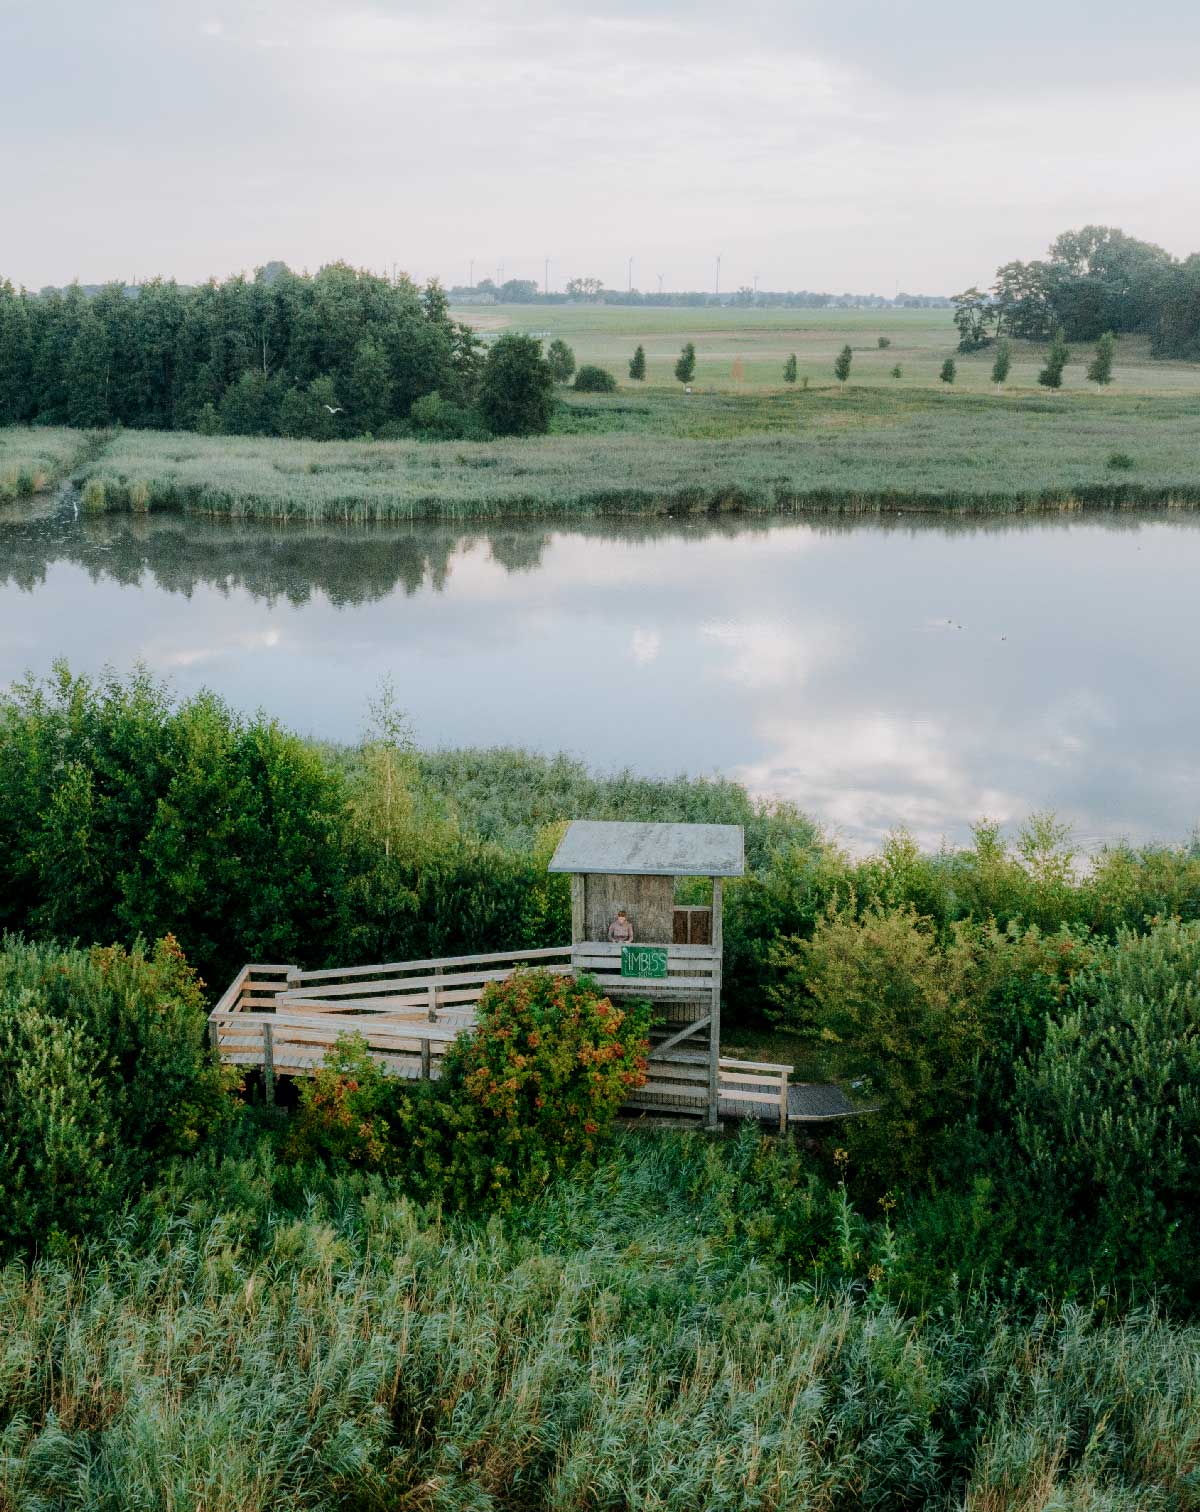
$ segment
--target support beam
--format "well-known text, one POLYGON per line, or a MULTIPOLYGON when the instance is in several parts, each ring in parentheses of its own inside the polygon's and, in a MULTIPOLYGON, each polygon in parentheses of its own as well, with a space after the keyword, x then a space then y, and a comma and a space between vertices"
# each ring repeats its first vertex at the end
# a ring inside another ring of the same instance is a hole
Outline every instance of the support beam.
POLYGON ((263 1040, 263 1073, 265 1098, 268 1103, 275 1103, 274 1048, 274 1029, 271 1024, 265 1023, 262 1030, 263 1040))
POLYGON ((715 1129, 719 1123, 719 1088, 720 1024, 723 942, 722 897, 722 879, 715 876, 712 880, 712 932, 711 941, 713 953, 712 991, 712 1003, 710 1019, 710 1046, 708 1100, 708 1126, 715 1129))
POLYGON ((571 874, 571 883, 572 945, 577 944, 585 939, 585 877, 581 874, 571 874))
POLYGON ((711 1017, 706 1017, 687 1024, 660 1044, 652 1047, 648 1058, 652 1060, 686 1039, 691 1037, 711 1025, 711 1017))

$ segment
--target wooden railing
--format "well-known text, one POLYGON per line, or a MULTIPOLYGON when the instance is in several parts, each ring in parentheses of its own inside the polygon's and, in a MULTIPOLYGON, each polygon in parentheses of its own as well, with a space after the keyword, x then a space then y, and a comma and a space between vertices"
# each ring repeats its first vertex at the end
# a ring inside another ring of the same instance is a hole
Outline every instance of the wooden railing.
MULTIPOLYGON (((579 946, 394 963, 306 972, 292 965, 248 965, 241 970, 208 1016, 211 1041, 225 1063, 261 1070, 271 1092, 277 1075, 309 1075, 321 1067, 340 1035, 358 1034, 385 1072, 410 1079, 437 1078, 447 1046, 474 1023, 476 1005, 488 982, 503 980, 523 966, 591 973, 605 992, 613 996, 645 995, 682 1004, 711 993, 715 965, 711 946, 670 946, 666 979, 621 978, 619 946, 587 944, 579 946)), ((631 1110, 706 1114, 709 1096, 710 1054, 687 1046, 685 1041, 709 1026, 706 1016, 658 1026, 650 1053, 647 1082, 628 1099, 631 1110)), ((721 1105, 744 1105, 747 1113, 773 1118, 776 1107, 781 1130, 788 1124, 788 1067, 721 1058, 718 1063, 718 1098, 721 1105)))

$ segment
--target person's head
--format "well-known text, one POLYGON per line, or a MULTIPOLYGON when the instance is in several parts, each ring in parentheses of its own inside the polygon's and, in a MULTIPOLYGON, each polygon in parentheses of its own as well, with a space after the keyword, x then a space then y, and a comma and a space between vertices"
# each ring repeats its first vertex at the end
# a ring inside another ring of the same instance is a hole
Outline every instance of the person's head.
POLYGON ((626 921, 627 917, 625 910, 619 909, 617 912, 617 918, 621 921, 626 921))

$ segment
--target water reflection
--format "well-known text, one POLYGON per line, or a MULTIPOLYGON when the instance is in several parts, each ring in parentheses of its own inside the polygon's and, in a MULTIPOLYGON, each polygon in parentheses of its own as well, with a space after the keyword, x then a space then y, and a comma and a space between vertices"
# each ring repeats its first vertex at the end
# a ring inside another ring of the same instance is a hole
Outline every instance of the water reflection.
POLYGON ((144 660, 186 692, 208 683, 243 707, 264 707, 298 728, 332 738, 353 738, 378 678, 391 673, 423 742, 566 748, 602 767, 732 772, 761 792, 788 796, 861 845, 901 821, 931 844, 985 814, 1007 822, 1046 806, 1074 818, 1083 836, 1185 837, 1200 814, 1193 755, 1200 732, 1193 661, 1200 615, 1193 586, 1200 563, 1200 520, 1188 514, 968 519, 891 516, 880 521, 766 520, 752 517, 464 527, 267 527, 164 516, 77 518, 68 506, 32 520, 12 511, 0 523, 0 680, 44 669, 60 654, 81 670, 144 660))

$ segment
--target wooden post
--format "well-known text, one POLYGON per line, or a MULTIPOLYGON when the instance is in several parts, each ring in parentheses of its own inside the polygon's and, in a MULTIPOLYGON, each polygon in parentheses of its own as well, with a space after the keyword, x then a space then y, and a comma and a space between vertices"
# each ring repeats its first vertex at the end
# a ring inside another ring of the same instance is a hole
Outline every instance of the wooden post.
POLYGON ((273 1042, 273 1026, 269 1024, 263 1024, 263 1069, 265 1098, 268 1103, 275 1103, 275 1088, 273 1042))
POLYGON ((220 1055, 220 1041, 219 1037, 220 1033, 218 1022, 214 1019, 210 1018, 208 1022, 208 1035, 210 1047, 213 1053, 219 1061, 220 1055))
MULTIPOLYGON (((430 988, 430 1004, 428 1017, 431 1022, 437 1022, 441 999, 438 985, 434 983, 430 988)), ((435 977, 440 978, 444 973, 444 968, 437 966, 434 970, 435 977)))
POLYGON ((780 1127, 779 1131, 781 1135, 786 1135, 788 1131, 788 1123, 789 1109, 788 1102, 789 1084, 790 1078, 784 1071, 781 1075, 780 1100, 780 1127))
POLYGON ((420 1040, 420 1052, 421 1078, 427 1081, 431 1079, 431 1057, 430 1042, 428 1038, 420 1040))
POLYGON ((711 942, 713 953, 712 993, 708 1098, 708 1126, 715 1129, 719 1123, 720 1001, 721 995, 723 938, 722 909, 722 879, 715 876, 712 880, 712 919, 711 942))
POLYGON ((580 943, 585 938, 585 877, 581 874, 576 873, 571 875, 571 891, 572 945, 580 943))

